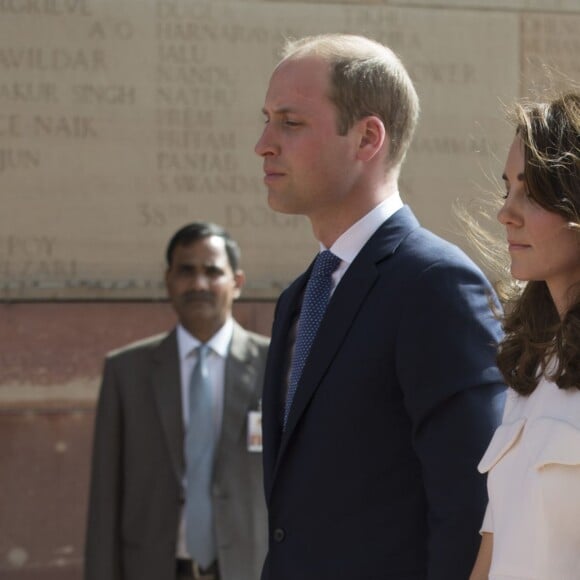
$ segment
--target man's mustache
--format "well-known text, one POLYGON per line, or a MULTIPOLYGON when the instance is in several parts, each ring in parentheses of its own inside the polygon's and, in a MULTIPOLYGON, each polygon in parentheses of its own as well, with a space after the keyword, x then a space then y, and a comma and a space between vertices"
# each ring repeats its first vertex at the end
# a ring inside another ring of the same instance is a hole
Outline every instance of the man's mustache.
POLYGON ((181 297, 185 303, 198 302, 204 302, 213 301, 213 297, 212 293, 205 291, 195 291, 189 290, 191 291, 184 292, 181 297))

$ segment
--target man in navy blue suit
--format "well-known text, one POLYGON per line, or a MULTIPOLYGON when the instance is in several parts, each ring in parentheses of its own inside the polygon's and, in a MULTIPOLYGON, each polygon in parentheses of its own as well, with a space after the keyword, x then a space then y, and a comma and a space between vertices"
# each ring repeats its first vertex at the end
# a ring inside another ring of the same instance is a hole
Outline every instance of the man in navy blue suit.
POLYGON ((475 469, 500 418, 504 388, 493 358, 501 330, 490 309, 494 291, 478 268, 456 247, 423 229, 398 194, 398 175, 417 122, 419 107, 415 89, 401 62, 387 47, 360 36, 324 35, 290 43, 270 80, 263 110, 266 123, 255 150, 262 157, 269 204, 275 211, 308 216, 321 249, 334 253, 328 305, 316 332, 312 330, 315 309, 324 310, 326 298, 307 298, 312 266, 281 294, 276 311, 263 397, 265 489, 269 513, 269 550, 262 574, 262 580, 466 580, 476 555, 479 529, 486 502, 485 482, 475 469), (304 342, 307 332, 314 333, 313 343, 304 342))

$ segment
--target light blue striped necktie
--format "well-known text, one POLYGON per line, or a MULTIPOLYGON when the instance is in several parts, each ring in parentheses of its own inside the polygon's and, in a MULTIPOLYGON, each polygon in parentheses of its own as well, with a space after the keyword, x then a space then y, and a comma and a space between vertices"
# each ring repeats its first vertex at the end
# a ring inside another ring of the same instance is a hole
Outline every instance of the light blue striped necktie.
POLYGON ((205 569, 216 560, 216 548, 211 493, 213 462, 215 447, 215 432, 211 385, 206 360, 209 348, 205 343, 196 348, 198 357, 190 378, 189 389, 189 423, 186 434, 185 446, 186 458, 186 481, 187 485, 186 504, 186 543, 190 556, 205 569))
POLYGON ((296 391, 313 342, 326 309, 330 296, 332 285, 332 274, 340 264, 341 259, 329 251, 326 250, 318 254, 312 269, 305 291, 298 323, 294 352, 292 360, 286 401, 285 406, 283 424, 285 428, 296 391))

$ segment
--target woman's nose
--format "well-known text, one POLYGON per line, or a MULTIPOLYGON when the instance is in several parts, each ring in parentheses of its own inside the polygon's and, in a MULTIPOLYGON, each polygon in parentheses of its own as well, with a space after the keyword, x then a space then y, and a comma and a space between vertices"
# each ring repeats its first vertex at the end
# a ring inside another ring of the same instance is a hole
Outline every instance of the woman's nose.
POLYGON ((497 216, 498 221, 504 226, 508 225, 521 225, 521 220, 520 213, 512 196, 508 195, 502 206, 499 210, 497 216))

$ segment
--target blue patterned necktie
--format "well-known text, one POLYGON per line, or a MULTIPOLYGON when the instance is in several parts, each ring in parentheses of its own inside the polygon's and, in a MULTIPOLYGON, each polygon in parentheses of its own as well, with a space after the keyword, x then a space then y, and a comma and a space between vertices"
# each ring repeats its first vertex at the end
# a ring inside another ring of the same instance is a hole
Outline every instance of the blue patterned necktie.
POLYGON ((185 448, 186 456, 186 480, 187 484, 186 503, 186 543, 190 556, 204 568, 208 567, 216 558, 216 545, 214 533, 211 494, 211 485, 215 444, 215 432, 211 385, 208 372, 206 359, 209 347, 203 343, 197 350, 198 358, 191 375, 189 387, 189 423, 186 434, 185 448))
POLYGON ((318 254, 305 290, 303 301, 297 327, 297 331, 294 352, 292 360, 286 401, 285 405, 283 425, 285 428, 296 391, 303 369, 329 300, 332 286, 332 275, 342 260, 328 250, 326 250, 318 254))

